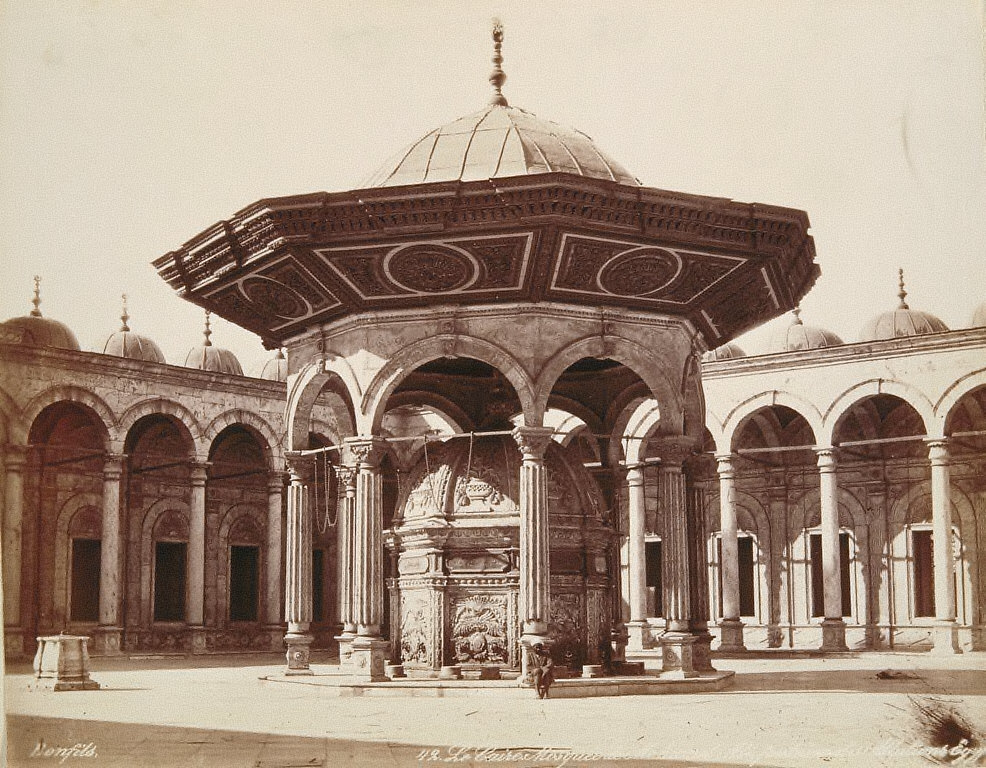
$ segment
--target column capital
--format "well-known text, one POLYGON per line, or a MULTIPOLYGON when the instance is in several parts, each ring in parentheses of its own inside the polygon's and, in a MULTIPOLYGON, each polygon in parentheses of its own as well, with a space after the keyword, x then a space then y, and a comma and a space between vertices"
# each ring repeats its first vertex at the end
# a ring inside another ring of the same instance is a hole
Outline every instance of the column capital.
POLYGON ((347 457, 347 464, 352 464, 359 468, 371 469, 377 467, 386 452, 386 442, 382 437, 372 436, 358 436, 344 439, 344 453, 347 457))
POLYGON ((289 478, 289 473, 282 471, 277 470, 273 471, 270 471, 267 476, 268 480, 268 492, 271 494, 284 492, 283 491, 284 486, 289 478))
POLYGON ((285 451, 285 463, 287 468, 290 482, 296 481, 305 482, 310 479, 314 468, 315 460, 313 455, 306 455, 299 451, 285 451))
POLYGON ((835 472, 837 464, 837 451, 835 447, 829 446, 814 448, 817 459, 817 466, 821 472, 835 472))
POLYGON ((125 461, 127 456, 123 454, 108 454, 104 456, 104 465, 103 470, 104 480, 109 481, 119 480, 122 475, 125 461))
POLYGON ((720 479, 735 479, 735 455, 730 453, 716 454, 714 458, 717 464, 717 471, 720 479))
POLYGON ((339 482, 339 486, 345 490, 348 495, 351 492, 355 493, 356 485, 356 480, 358 473, 358 467, 353 465, 343 464, 339 464, 335 469, 339 482))
POLYGON ((3 445, 3 462, 7 471, 13 471, 17 472, 22 471, 27 461, 28 447, 24 445, 11 444, 3 445))
POLYGON ((948 438, 926 438, 924 442, 928 448, 929 459, 932 465, 946 465, 950 462, 949 443, 948 438))
POLYGON ((641 461, 636 463, 630 463, 625 465, 625 479, 628 487, 635 487, 642 486, 644 482, 644 476, 643 472, 646 465, 641 461))
POLYGON ((512 435, 520 450, 524 461, 541 461, 554 433, 554 429, 549 427, 537 427, 519 426, 512 431, 512 435))
POLYGON ((649 452, 660 458, 662 467, 667 469, 679 467, 695 452, 696 442, 694 438, 682 435, 659 438, 651 442, 649 446, 649 452))
POLYGON ((205 485, 208 475, 208 470, 212 462, 202 461, 189 461, 190 478, 193 485, 205 485))

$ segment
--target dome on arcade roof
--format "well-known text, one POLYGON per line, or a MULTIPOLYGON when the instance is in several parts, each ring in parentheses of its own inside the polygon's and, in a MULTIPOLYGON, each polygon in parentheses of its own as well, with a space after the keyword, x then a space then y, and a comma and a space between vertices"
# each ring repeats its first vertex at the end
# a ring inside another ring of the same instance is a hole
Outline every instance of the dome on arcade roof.
POLYGON ((184 366, 201 370, 231 375, 243 376, 243 371, 240 363, 232 352, 226 349, 213 346, 211 342, 210 312, 206 311, 204 335, 204 340, 202 344, 191 349, 186 356, 184 366))
POLYGON ((34 296, 32 300, 34 307, 28 315, 12 318, 0 324, 0 340, 30 346, 58 348, 79 351, 80 345, 73 331, 65 324, 56 320, 43 317, 39 307, 41 302, 40 293, 40 277, 34 276, 35 285, 34 296))
POLYGON ((820 327, 805 325, 801 319, 801 309, 798 305, 793 311, 794 319, 787 327, 782 329, 775 335, 771 348, 771 352, 786 352, 816 349, 844 344, 843 340, 836 334, 820 327))
POLYGON ((287 362, 282 348, 278 348, 275 355, 263 361, 259 366, 255 367, 252 373, 253 377, 272 381, 285 382, 287 378, 288 369, 287 362))
POLYGON ((631 186, 640 186, 639 180, 598 148, 589 136, 577 130, 535 116, 525 110, 510 106, 500 90, 507 77, 501 69, 502 26, 494 25, 494 68, 489 79, 495 90, 488 105, 482 109, 435 129, 413 143, 371 177, 366 187, 383 187, 453 181, 469 181, 557 172, 608 180, 631 186))
POLYGON ((930 313, 911 309, 905 301, 907 293, 904 286, 903 270, 899 269, 899 303, 896 309, 884 312, 871 319, 863 328, 860 334, 860 341, 871 341, 944 332, 949 330, 942 320, 930 313))
POLYGON ((703 355, 703 361, 712 362, 742 358, 747 356, 744 350, 732 341, 714 349, 710 350, 703 355))
POLYGON ((148 337, 132 332, 128 324, 127 299, 125 293, 123 297, 123 310, 121 316, 121 328, 108 337, 101 352, 105 354, 143 361, 161 363, 166 363, 164 355, 158 345, 148 337))
POLYGON ((977 306, 973 314, 970 327, 976 328, 981 327, 986 327, 986 301, 977 306))

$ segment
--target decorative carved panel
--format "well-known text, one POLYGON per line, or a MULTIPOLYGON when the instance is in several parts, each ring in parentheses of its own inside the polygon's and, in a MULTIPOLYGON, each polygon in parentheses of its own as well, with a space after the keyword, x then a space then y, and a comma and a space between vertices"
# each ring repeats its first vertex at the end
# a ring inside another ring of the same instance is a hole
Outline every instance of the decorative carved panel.
POLYGON ((434 650, 432 642, 434 629, 430 603, 430 596, 427 592, 419 590, 404 590, 401 595, 401 641, 400 645, 402 661, 407 664, 422 666, 430 665, 434 650))
POLYGON ((586 655, 585 630, 585 613, 582 594, 574 593, 563 593, 552 591, 551 598, 551 615, 549 627, 549 635, 553 641, 551 652, 556 663, 579 665, 583 663, 586 655))
POLYGON ((451 606, 451 654, 455 663, 464 664, 470 663, 503 664, 508 663, 507 618, 507 595, 476 595, 454 600, 451 606))

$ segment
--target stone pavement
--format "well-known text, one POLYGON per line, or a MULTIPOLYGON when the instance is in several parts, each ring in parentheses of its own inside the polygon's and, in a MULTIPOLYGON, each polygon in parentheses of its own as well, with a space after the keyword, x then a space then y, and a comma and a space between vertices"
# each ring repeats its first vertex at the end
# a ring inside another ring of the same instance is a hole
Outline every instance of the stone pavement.
MULTIPOLYGON (((933 764, 921 751, 930 745, 915 704, 952 705, 976 730, 986 733, 986 654, 976 653, 953 657, 881 653, 831 658, 734 658, 715 662, 737 672, 732 688, 718 693, 551 700, 490 696, 442 698, 343 698, 332 687, 262 680, 280 671, 281 659, 273 655, 181 658, 94 659, 92 676, 104 687, 97 692, 29 692, 30 670, 26 664, 9 667, 5 682, 9 766, 252 766, 263 768, 314 766, 396 766, 450 763, 471 766, 713 766, 916 766, 933 764)), ((328 673, 327 659, 314 658, 314 669, 328 673)))

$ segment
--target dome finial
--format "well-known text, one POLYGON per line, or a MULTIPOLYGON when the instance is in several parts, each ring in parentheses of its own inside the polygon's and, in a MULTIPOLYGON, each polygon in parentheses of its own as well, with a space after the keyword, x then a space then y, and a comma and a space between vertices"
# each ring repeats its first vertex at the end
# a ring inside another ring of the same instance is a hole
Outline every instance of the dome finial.
POLYGON ((41 317, 42 314, 39 308, 41 302, 40 293, 40 288, 41 276, 35 275, 33 279, 34 281, 34 295, 32 300, 33 308, 30 313, 30 316, 37 317, 41 317))
POLYGON ((792 311, 794 316, 793 325, 803 325, 803 322, 800 317, 801 313, 800 303, 797 303, 792 311))
POLYGON ((905 289, 904 272, 902 268, 899 268, 898 272, 899 276, 899 291, 898 296, 900 300, 898 309, 909 309, 909 307, 905 300, 907 293, 905 289))
POLYGON ((129 332, 130 330, 128 324, 129 316, 127 306, 127 297, 126 293, 122 293, 122 311, 121 318, 122 324, 120 328, 121 332, 129 332))
POLYGON ((501 89, 507 78, 501 67, 503 60, 501 49, 503 38, 503 27, 499 19, 493 18, 492 35, 494 43, 494 53, 492 59, 494 67, 489 77, 489 81, 493 87, 494 92, 489 101, 490 105, 508 106, 508 102, 502 93, 501 89))
POLYGON ((211 340, 210 338, 212 333, 210 325, 211 323, 211 311, 206 309, 205 314, 204 339, 203 346, 208 347, 212 346, 211 340))

